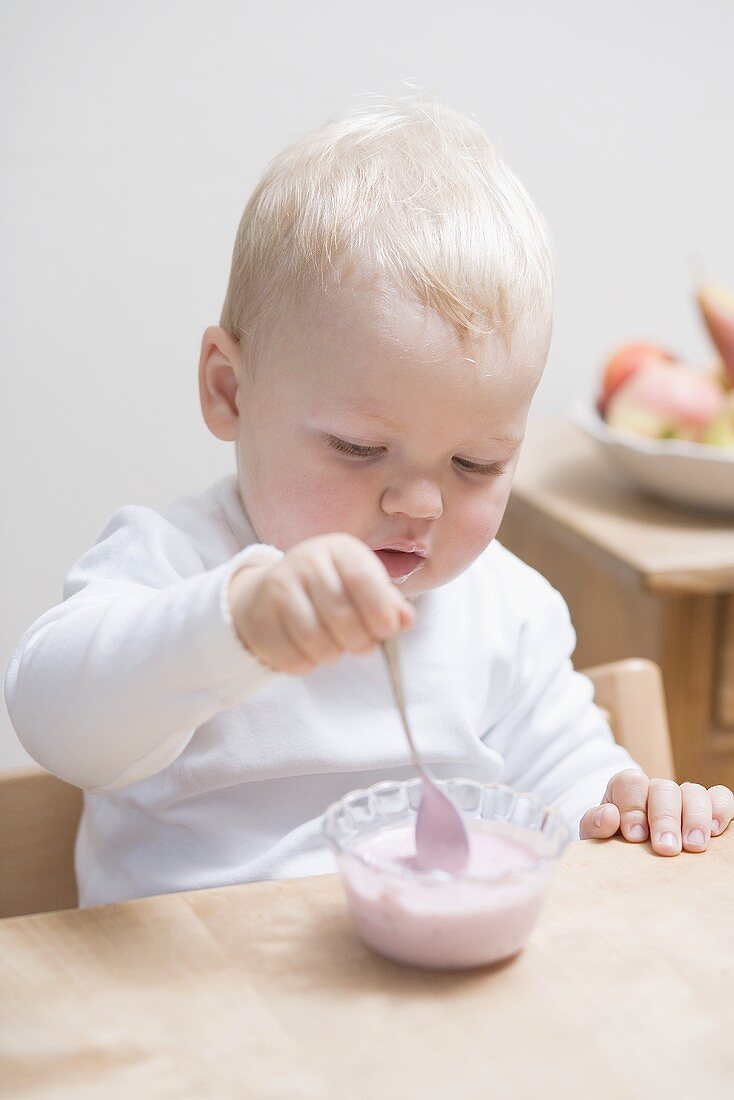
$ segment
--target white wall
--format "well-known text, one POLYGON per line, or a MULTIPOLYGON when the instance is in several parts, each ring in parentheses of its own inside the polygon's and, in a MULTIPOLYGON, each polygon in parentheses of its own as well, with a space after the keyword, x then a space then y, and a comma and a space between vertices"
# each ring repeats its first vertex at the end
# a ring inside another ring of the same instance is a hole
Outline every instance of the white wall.
MULTIPOLYGON (((710 354, 691 303, 689 255, 699 254, 711 275, 734 286, 734 64, 734 7, 729 0, 616 0, 608 3, 457 0, 341 0, 124 0, 3 0, 0 15, 3 163, 0 202, 2 237, 0 459, 2 471, 2 602, 0 652, 4 668, 16 638, 37 615, 58 600, 66 568, 95 538, 112 510, 126 502, 162 506, 179 493, 203 487, 230 467, 230 449, 208 437, 199 417, 195 383, 200 331, 219 316, 235 229, 246 198, 268 158, 296 135, 353 106, 359 93, 400 94, 407 79, 484 123, 543 209, 555 235, 559 270, 556 333, 546 379, 537 398, 537 411, 563 411, 578 391, 589 392, 598 363, 616 344, 641 335, 662 340, 698 360, 710 354)), ((25 761, 4 711, 0 723, 0 766, 25 761)))

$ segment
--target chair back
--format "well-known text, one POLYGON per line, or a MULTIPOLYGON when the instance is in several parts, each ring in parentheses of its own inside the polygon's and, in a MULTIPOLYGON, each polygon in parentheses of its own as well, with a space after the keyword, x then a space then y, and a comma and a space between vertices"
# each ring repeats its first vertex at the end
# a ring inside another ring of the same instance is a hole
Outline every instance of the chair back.
POLYGON ((74 844, 83 802, 83 792, 35 766, 0 774, 0 917, 5 917, 75 907, 77 903, 77 890, 74 872, 74 844))
POLYGON ((669 732, 662 676, 658 665, 648 659, 630 658, 582 670, 595 686, 594 699, 607 714, 616 741, 624 746, 649 777, 676 779, 669 732))

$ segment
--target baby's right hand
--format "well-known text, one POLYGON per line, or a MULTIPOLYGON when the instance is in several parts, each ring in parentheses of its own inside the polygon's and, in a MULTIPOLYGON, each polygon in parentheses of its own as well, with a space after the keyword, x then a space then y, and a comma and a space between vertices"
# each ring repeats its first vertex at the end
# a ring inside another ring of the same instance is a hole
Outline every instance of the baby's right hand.
POLYGON ((383 640, 412 625, 415 618, 415 611, 393 584, 378 557, 361 541, 347 534, 330 534, 309 539, 296 545, 275 565, 243 567, 232 576, 229 588, 229 601, 235 629, 244 645, 263 662, 280 671, 302 676, 320 664, 333 665, 347 651, 356 654, 367 653, 383 640))

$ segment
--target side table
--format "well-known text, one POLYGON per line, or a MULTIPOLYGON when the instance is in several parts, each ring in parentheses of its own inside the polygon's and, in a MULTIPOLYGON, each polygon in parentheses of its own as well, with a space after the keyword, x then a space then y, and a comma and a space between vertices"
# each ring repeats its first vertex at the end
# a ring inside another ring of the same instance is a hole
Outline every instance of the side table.
POLYGON ((630 656, 649 657, 662 667, 677 780, 734 786, 734 517, 680 508, 642 493, 610 465, 591 440, 565 419, 543 419, 530 422, 508 507, 498 537, 505 546, 548 578, 566 599, 579 640, 574 660, 578 668, 630 656))

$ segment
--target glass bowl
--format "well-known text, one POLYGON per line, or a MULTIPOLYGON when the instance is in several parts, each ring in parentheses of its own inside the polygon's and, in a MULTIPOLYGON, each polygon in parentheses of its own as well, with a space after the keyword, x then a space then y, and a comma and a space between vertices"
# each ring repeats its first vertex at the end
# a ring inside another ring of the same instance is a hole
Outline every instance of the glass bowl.
POLYGON ((484 784, 468 779, 452 779, 438 783, 464 815, 475 853, 488 846, 498 858, 485 858, 478 868, 473 857, 467 870, 457 875, 420 869, 413 860, 403 855, 411 844, 423 783, 418 778, 407 781, 389 781, 349 793, 327 809, 322 830, 334 850, 357 931, 369 946, 384 955, 401 962, 433 969, 478 967, 505 960, 523 948, 534 926, 554 868, 571 836, 559 812, 545 808, 537 797, 497 783, 484 784))

